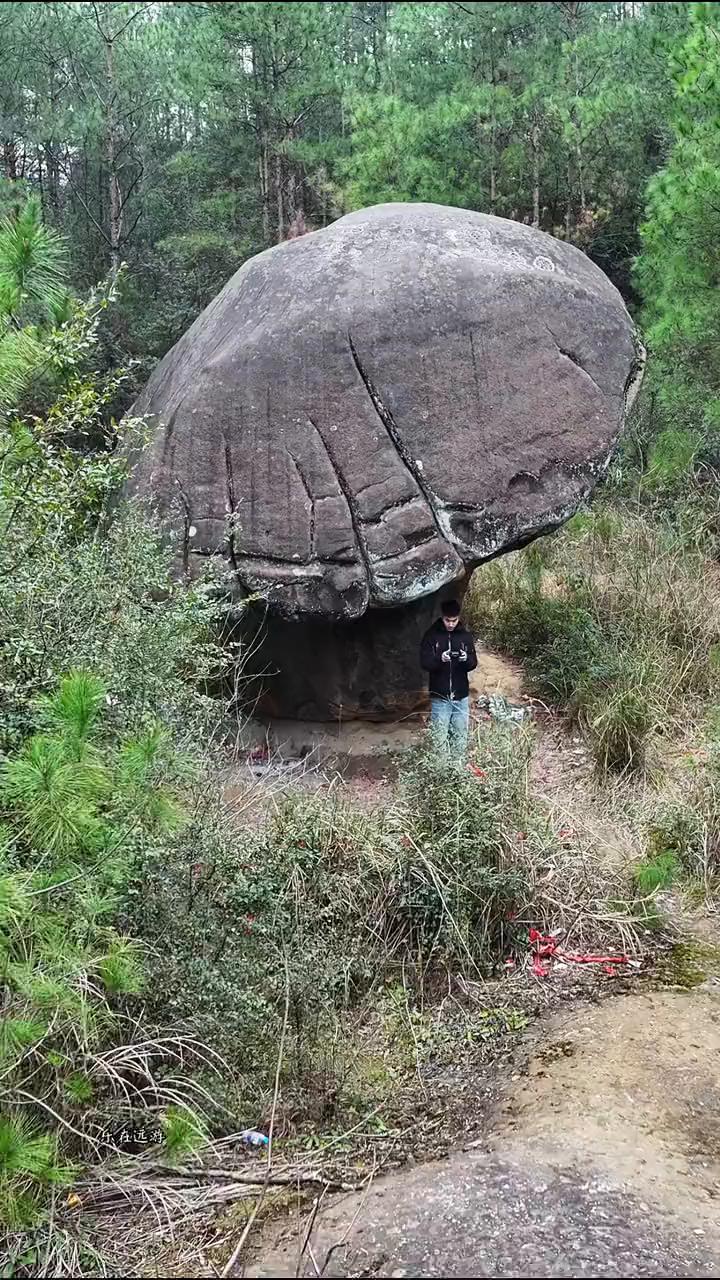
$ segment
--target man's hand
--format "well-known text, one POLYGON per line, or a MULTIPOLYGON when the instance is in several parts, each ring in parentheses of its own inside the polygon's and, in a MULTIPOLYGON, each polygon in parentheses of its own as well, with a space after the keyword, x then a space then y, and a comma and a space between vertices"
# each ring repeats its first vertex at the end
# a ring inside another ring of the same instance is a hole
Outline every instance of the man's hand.
POLYGON ((445 663, 449 663, 451 660, 450 650, 444 650, 442 654, 442 661, 445 663))
POLYGON ((465 650, 464 649, 460 652, 459 657, 459 661, 464 662, 468 661, 467 660, 467 654, 465 650))

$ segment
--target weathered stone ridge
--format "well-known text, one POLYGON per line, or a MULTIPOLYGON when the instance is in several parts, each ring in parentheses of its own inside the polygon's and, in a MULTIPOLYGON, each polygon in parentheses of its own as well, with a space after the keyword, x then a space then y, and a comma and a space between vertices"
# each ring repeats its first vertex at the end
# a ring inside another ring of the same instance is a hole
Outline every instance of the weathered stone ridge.
POLYGON ((480 213, 426 204, 388 204, 348 215, 329 227, 264 252, 243 265, 157 368, 132 412, 149 415, 155 432, 133 469, 128 491, 148 497, 184 530, 186 567, 207 555, 224 555, 244 589, 263 593, 272 611, 290 618, 353 620, 372 608, 404 605, 461 578, 466 568, 524 543, 565 521, 588 494, 608 462, 641 372, 641 358, 629 316, 617 291, 581 251, 526 226, 480 213))

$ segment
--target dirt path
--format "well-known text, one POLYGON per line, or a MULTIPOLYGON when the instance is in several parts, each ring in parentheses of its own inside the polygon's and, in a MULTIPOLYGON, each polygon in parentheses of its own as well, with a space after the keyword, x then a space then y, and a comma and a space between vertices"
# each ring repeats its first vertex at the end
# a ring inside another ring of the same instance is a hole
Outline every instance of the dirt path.
MULTIPOLYGON (((353 775, 365 766, 372 767, 373 761, 385 765, 388 757, 394 752, 410 746, 423 732, 427 713, 420 711, 395 722, 381 723, 350 721, 340 723, 276 720, 268 724, 252 721, 243 726, 238 743, 240 753, 267 750, 272 762, 307 760, 309 767, 340 769, 353 775)), ((482 694, 500 694, 510 700, 522 698, 522 673, 519 667, 481 648, 478 653, 478 667, 470 674, 471 704, 482 694)), ((243 781, 243 770, 238 769, 238 782, 243 781)))
MULTIPOLYGON (((271 1223, 243 1273, 252 1276, 318 1275, 355 1276, 720 1276, 720 981, 712 978, 690 991, 670 990, 624 993, 598 1003, 576 1004, 542 1018, 526 1037, 480 1146, 379 1179, 364 1192, 322 1201, 303 1258, 299 1258, 308 1223, 307 1208, 282 1223, 271 1223)), ((615 798, 595 788, 586 752, 549 717, 541 722, 532 780, 560 821, 569 822, 613 864, 639 854, 638 834, 615 798)), ((492 655, 484 655, 476 691, 501 693, 513 700, 522 696, 520 673, 492 655)))
POLYGON ((498 1122, 498 1147, 535 1147, 563 1164, 586 1158, 606 1178, 632 1189, 640 1198, 675 1216, 694 1232, 704 1232, 720 1249, 720 985, 709 982, 706 987, 685 991, 662 991, 628 995, 550 1018, 539 1029, 522 1078, 508 1090, 498 1122))

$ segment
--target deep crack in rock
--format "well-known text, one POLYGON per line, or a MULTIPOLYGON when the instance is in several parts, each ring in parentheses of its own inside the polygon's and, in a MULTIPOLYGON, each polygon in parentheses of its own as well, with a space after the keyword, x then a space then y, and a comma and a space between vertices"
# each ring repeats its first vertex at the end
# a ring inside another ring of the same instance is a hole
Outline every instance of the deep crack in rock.
POLYGON ((348 330, 348 343, 354 364, 376 412, 396 450, 399 457, 404 464, 424 497, 440 538, 445 543, 446 536, 442 528, 435 505, 437 498, 432 494, 403 441, 390 411, 384 404, 377 390, 362 364, 352 338, 350 330, 348 330))

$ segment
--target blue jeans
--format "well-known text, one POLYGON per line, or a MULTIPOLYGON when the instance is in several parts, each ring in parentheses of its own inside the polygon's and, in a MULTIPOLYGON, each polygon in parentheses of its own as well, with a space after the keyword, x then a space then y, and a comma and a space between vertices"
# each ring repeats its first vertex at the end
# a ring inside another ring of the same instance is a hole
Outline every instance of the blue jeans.
POLYGON ((469 719, 469 697, 455 701, 437 696, 430 696, 430 731, 438 747, 444 749, 449 747, 453 754, 462 755, 465 751, 467 743, 469 719))

